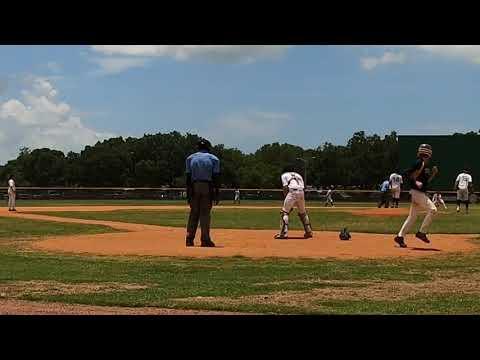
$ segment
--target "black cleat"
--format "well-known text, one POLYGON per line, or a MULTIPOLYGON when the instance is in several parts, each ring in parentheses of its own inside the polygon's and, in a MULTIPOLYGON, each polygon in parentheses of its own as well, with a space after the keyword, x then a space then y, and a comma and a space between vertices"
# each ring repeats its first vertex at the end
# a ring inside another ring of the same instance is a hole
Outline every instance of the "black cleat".
POLYGON ((187 237, 186 242, 186 246, 189 247, 193 247, 194 245, 194 240, 192 239, 188 239, 187 237))
POLYGON ((430 241, 427 237, 425 233, 419 232, 417 232, 416 235, 416 237, 426 243, 430 243, 430 241))
POLYGON ((395 242, 402 248, 406 248, 407 246, 404 241, 404 238, 399 236, 396 236, 394 239, 395 242))
POLYGON ((273 237, 276 239, 287 239, 288 237, 286 235, 282 234, 277 234, 273 237))
POLYGON ((201 247, 215 247, 215 243, 209 239, 209 240, 202 241, 201 243, 201 247))
POLYGON ((304 236, 305 239, 312 238, 313 238, 313 232, 307 232, 309 233, 305 233, 304 236))

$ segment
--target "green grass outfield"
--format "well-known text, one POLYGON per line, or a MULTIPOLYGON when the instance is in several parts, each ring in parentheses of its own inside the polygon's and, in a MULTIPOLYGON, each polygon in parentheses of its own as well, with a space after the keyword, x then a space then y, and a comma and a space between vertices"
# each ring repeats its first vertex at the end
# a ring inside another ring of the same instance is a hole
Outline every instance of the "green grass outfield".
MULTIPOLYGON (((314 230, 322 231, 329 230, 336 231, 348 226, 349 231, 360 232, 393 234, 398 232, 407 215, 386 217, 355 215, 348 212, 336 211, 325 209, 310 209, 309 214, 314 230)), ((75 211, 35 212, 41 214, 72 218, 78 218, 92 220, 103 220, 178 227, 184 227, 188 218, 188 209, 183 210, 119 210, 104 212, 79 212, 75 211)), ((214 208, 212 215, 212 228, 249 229, 277 229, 279 225, 279 209, 231 209, 214 208)), ((474 206, 471 210, 470 214, 466 215, 462 212, 457 214, 452 206, 449 211, 440 211, 434 221, 430 229, 431 233, 457 233, 480 234, 480 207, 474 206)), ((291 215, 291 229, 301 229, 302 227, 298 217, 294 211, 291 215)), ((423 216, 418 216, 417 225, 422 221, 423 216)))
POLYGON ((46 236, 55 236, 81 234, 92 234, 118 232, 118 231, 107 226, 83 224, 65 223, 31 220, 27 219, 15 218, 0 217, 0 239, 9 240, 35 238, 46 236))
MULTIPOLYGON (((10 244, 12 239, 30 239, 37 236, 110 231, 109 228, 79 224, 68 224, 8 218, 0 218, 1 233, 0 241, 0 290, 6 298, 99 305, 144 306, 284 314, 480 314, 480 251, 464 254, 445 254, 413 259, 353 260, 320 259, 316 260, 269 259, 255 260, 240 257, 204 259, 145 257, 117 257, 53 254, 25 250, 10 244), (59 291, 59 283, 80 287, 86 284, 119 284, 119 291, 59 291), (44 287, 50 283, 56 291, 35 291, 37 282, 44 287), (142 289, 120 290, 122 284, 143 285, 142 289)), ((264 220, 276 230, 278 220, 278 210, 271 210, 217 209, 213 218, 226 224, 250 223, 254 228, 264 220)), ((469 223, 479 223, 480 210, 476 207, 470 215, 458 214, 439 215, 434 225, 441 227, 448 218, 457 219, 455 225, 449 225, 452 232, 464 233, 477 231, 469 223)), ((187 213, 183 211, 143 211, 137 211, 139 219, 165 219, 183 226, 187 213)), ((320 223, 320 218, 332 215, 331 222, 342 220, 342 224, 352 220, 339 213, 311 210, 312 218, 320 223)), ((123 211, 102 214, 132 220, 133 214, 123 211)), ((382 218, 361 216, 361 220, 374 224, 382 218)), ((381 225, 390 232, 395 230, 386 223, 381 225)))

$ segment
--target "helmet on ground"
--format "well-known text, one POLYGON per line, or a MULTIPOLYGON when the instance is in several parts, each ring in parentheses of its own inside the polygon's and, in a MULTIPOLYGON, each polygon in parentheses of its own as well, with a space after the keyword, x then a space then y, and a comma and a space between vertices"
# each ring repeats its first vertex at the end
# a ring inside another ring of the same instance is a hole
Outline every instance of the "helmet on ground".
POLYGON ((351 238, 351 236, 347 228, 343 228, 339 235, 340 240, 350 240, 351 238))

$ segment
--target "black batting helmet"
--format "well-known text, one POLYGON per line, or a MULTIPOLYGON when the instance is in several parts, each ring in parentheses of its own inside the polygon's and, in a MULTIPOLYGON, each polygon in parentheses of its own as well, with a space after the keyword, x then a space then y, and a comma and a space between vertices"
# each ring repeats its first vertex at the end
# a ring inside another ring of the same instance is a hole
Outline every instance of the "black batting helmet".
POLYGON ((431 145, 427 144, 421 144, 418 149, 417 155, 419 156, 421 155, 425 155, 429 158, 431 158, 433 153, 431 145))
POLYGON ((201 139, 197 142, 197 146, 199 150, 210 150, 211 146, 211 144, 208 140, 204 139, 201 139))

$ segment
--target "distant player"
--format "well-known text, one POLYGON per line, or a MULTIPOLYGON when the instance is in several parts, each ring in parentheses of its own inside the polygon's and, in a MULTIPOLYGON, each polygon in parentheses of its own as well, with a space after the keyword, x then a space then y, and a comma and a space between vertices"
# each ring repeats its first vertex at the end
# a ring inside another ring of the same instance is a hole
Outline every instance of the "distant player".
POLYGON ((398 171, 391 174, 389 180, 392 197, 392 207, 398 208, 399 206, 399 201, 401 193, 401 185, 403 184, 403 180, 402 176, 398 174, 398 171))
POLYGON ((416 234, 417 238, 427 243, 431 243, 426 234, 428 228, 432 221, 433 217, 438 211, 435 205, 426 194, 429 184, 438 172, 438 168, 434 166, 431 170, 426 168, 428 162, 432 156, 432 147, 427 144, 423 144, 418 147, 417 159, 410 169, 406 171, 411 188, 410 192, 411 196, 411 205, 409 215, 394 240, 400 247, 405 248, 407 247, 404 241, 404 237, 415 222, 419 211, 424 209, 427 213, 419 230, 416 234))
POLYGON ((443 205, 444 209, 447 209, 447 207, 443 199, 441 194, 436 192, 436 193, 433 194, 432 201, 435 205, 436 206, 438 207, 440 204, 443 205))
POLYGON ((457 192, 457 212, 461 211, 460 210, 460 204, 463 202, 465 205, 467 215, 469 211, 469 191, 472 186, 472 176, 467 172, 469 171, 465 170, 457 176, 455 183, 455 189, 457 192))
POLYGON ((14 179, 12 175, 9 176, 8 185, 8 203, 9 211, 16 211, 16 188, 14 179))
POLYGON ((334 207, 333 194, 334 186, 332 185, 328 190, 326 194, 325 206, 327 207, 328 206, 334 207))
POLYGON ((390 184, 389 180, 385 180, 381 185, 380 188, 381 194, 380 201, 378 205, 378 208, 381 208, 384 204, 385 208, 388 208, 389 206, 390 185, 390 184))
POLYGON ((279 234, 275 235, 275 239, 284 239, 288 238, 288 233, 289 215, 293 208, 293 207, 297 207, 298 215, 303 225, 305 231, 304 238, 313 238, 313 233, 305 206, 304 187, 304 182, 302 176, 295 172, 293 166, 287 166, 284 170, 281 176, 283 191, 285 197, 283 207, 281 211, 280 232, 279 234))
POLYGON ((234 194, 234 204, 236 203, 240 204, 240 191, 237 187, 237 189, 235 189, 234 194))

